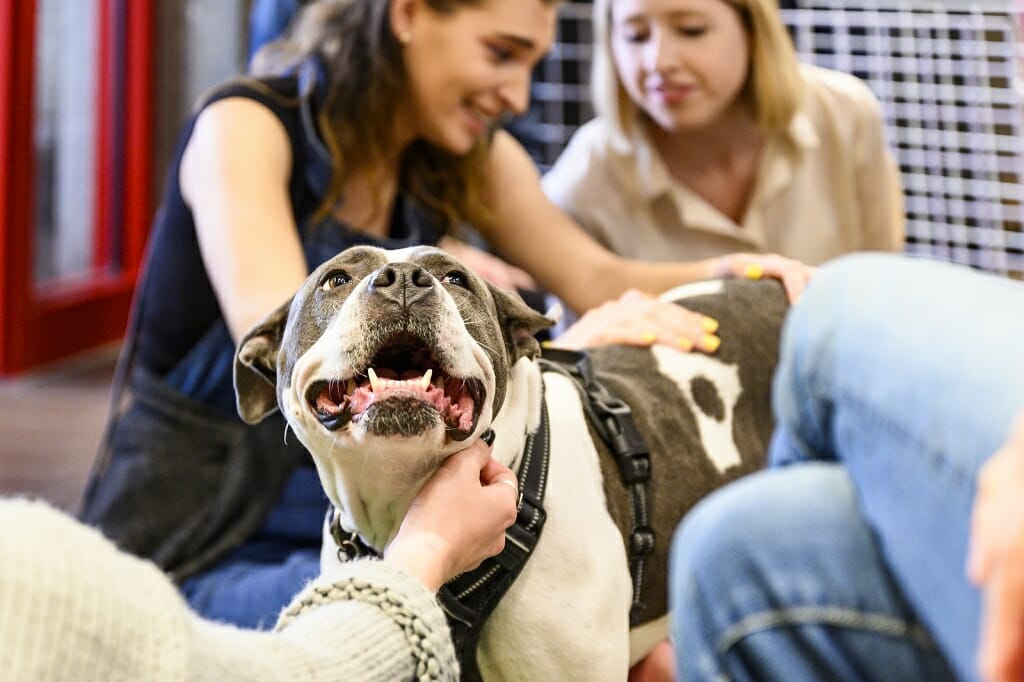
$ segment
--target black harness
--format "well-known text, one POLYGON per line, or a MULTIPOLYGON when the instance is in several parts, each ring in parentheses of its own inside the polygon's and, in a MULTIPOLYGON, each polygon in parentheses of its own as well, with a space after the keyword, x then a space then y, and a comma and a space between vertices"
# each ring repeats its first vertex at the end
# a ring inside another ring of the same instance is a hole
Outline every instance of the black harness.
POLYGON ((480 566, 451 580, 439 590, 438 597, 447 617, 461 671, 461 681, 476 682, 482 680, 477 663, 476 653, 484 624, 526 564, 538 541, 546 519, 543 503, 550 458, 550 429, 547 409, 543 399, 539 427, 527 437, 518 473, 518 483, 520 494, 516 522, 505 531, 505 547, 501 553, 482 562, 480 566))
POLYGON ((595 378, 589 353, 553 348, 544 348, 540 363, 542 371, 555 371, 571 378, 580 392, 583 406, 589 422, 615 457, 624 484, 630 494, 631 526, 628 537, 628 553, 632 587, 632 600, 629 617, 631 627, 641 623, 645 607, 642 598, 645 562, 648 555, 654 550, 655 534, 649 523, 647 499, 647 485, 651 477, 651 462, 648 448, 633 419, 630 407, 623 401, 613 395, 595 378))
MULTIPOLYGON (((524 567, 538 541, 546 519, 543 503, 550 457, 550 428, 547 407, 542 394, 540 422, 537 429, 527 437, 518 473, 519 502, 516 522, 506 530, 504 551, 484 561, 475 569, 457 576, 439 589, 438 598, 447 617, 461 671, 461 679, 466 682, 478 682, 482 679, 477 664, 476 653, 484 624, 524 567)), ((643 610, 640 598, 645 558, 654 548, 654 534, 648 523, 645 483, 650 479, 650 460, 646 446, 635 426, 628 405, 612 396, 594 377, 587 353, 544 348, 543 357, 538 361, 542 371, 555 371, 573 379, 584 398, 583 403, 590 422, 617 458, 624 482, 631 492, 632 526, 629 547, 629 559, 633 590, 630 623, 636 625, 643 610)), ((358 533, 341 530, 338 512, 331 510, 330 530, 341 561, 378 554, 359 539, 358 533)))

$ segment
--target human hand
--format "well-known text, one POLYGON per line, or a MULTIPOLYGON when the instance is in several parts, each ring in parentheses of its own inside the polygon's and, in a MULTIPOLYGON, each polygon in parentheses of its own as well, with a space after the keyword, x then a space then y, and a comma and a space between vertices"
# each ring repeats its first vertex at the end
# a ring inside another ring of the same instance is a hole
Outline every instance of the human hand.
POLYGON ((816 273, 816 268, 795 260, 772 254, 733 253, 718 258, 713 271, 713 277, 743 277, 756 280, 766 276, 780 280, 783 284, 790 303, 796 303, 811 278, 816 273))
POLYGON ((604 345, 619 344, 647 347, 657 343, 685 351, 696 348, 708 353, 714 353, 722 341, 715 334, 719 326, 716 320, 670 302, 660 300, 636 290, 629 290, 619 297, 587 312, 551 344, 556 347, 576 350, 604 345))
POLYGON ((986 461, 979 472, 976 495, 972 515, 967 570, 969 579, 983 591, 983 601, 978 668, 982 677, 993 682, 1008 682, 1024 679, 1024 497, 1020 494, 1024 486, 1024 411, 1018 417, 1006 444, 986 461))
POLYGON ((450 456, 424 486, 412 502, 396 536, 384 551, 384 560, 394 564, 421 580, 432 592, 453 577, 474 568, 487 558, 502 552, 505 540, 504 531, 516 521, 518 492, 515 475, 511 470, 490 457, 490 447, 478 440, 467 448, 450 456))
POLYGON ((472 246, 460 240, 445 236, 439 242, 439 246, 447 251, 473 270, 484 279, 499 288, 507 290, 537 290, 538 286, 531 276, 524 271, 483 250, 472 246))
POLYGON ((661 641, 657 646, 642 659, 632 666, 628 675, 628 682, 674 682, 677 678, 677 669, 674 649, 670 641, 666 639, 661 641))

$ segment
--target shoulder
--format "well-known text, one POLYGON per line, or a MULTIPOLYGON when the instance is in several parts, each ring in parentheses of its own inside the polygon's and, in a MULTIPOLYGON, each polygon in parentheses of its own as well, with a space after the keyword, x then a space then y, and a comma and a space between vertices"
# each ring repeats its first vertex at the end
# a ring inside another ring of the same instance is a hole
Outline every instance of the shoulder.
POLYGON ((248 98, 233 96, 219 99, 203 108, 196 117, 195 128, 187 147, 201 147, 216 148, 226 144, 232 145, 249 142, 264 149, 270 145, 290 148, 290 136, 286 124, 276 113, 259 102, 248 98))
POLYGON ((805 94, 800 113, 810 121, 823 143, 829 146, 837 145, 845 147, 849 145, 859 146, 864 137, 881 139, 884 135, 884 117, 880 102, 865 82, 855 76, 835 70, 802 64, 801 70, 805 84, 805 94))
POLYGON ((204 122, 207 126, 211 120, 223 120, 223 128, 238 127, 238 134, 244 134, 251 127, 262 127, 267 131, 273 130, 283 132, 289 137, 298 137, 301 124, 299 111, 300 103, 297 93, 297 79, 293 77, 275 77, 271 78, 239 78, 221 84, 210 89, 200 97, 194 109, 194 118, 197 128, 204 122))
POLYGON ((847 117, 866 116, 880 117, 880 106, 879 101, 867 84, 858 77, 836 70, 805 64, 800 67, 806 90, 806 106, 813 111, 824 111, 833 116, 847 117))
POLYGON ((282 113, 296 111, 299 105, 298 80, 295 76, 265 77, 267 78, 239 77, 223 82, 205 91, 198 99, 193 112, 198 113, 222 99, 243 99, 250 100, 276 112, 282 113))
POLYGON ((232 183, 243 177, 264 177, 275 182, 286 181, 295 155, 296 140, 293 129, 272 110, 259 101, 239 96, 226 96, 205 105, 197 114, 181 154, 179 182, 186 204, 191 205, 197 197, 222 190, 225 182, 232 183))
POLYGON ((620 149, 615 146, 610 128, 604 120, 595 118, 583 125, 574 133, 566 147, 543 179, 543 189, 553 202, 575 213, 578 204, 588 201, 607 192, 623 165, 628 165, 633 155, 631 150, 620 149))

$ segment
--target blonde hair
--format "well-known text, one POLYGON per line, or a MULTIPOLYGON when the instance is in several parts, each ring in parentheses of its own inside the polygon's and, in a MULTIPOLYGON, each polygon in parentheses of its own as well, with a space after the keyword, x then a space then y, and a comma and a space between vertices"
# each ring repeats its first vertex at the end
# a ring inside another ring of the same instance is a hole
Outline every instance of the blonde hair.
MULTIPOLYGON (((736 11, 750 39, 750 62, 748 80, 743 92, 750 99, 756 122, 761 130, 770 135, 780 133, 786 129, 798 109, 803 90, 799 64, 792 42, 779 14, 777 0, 721 0, 736 11)), ((628 145, 636 138, 638 120, 643 114, 632 101, 618 77, 612 52, 611 0, 595 0, 593 12, 595 44, 591 85, 593 103, 598 114, 608 123, 617 142, 628 145)))
MULTIPOLYGON (((306 59, 320 58, 326 75, 326 95, 317 115, 317 126, 332 159, 332 176, 317 215, 323 216, 340 201, 347 174, 357 162, 360 168, 380 168, 392 150, 395 107, 406 95, 406 76, 401 46, 390 25, 390 0, 319 0, 304 7, 285 37, 266 46, 255 55, 249 73, 259 76, 295 71, 306 59)), ((492 219, 483 195, 488 140, 481 138, 467 155, 453 154, 421 139, 411 144, 402 157, 399 185, 437 218, 442 231, 451 231, 464 221, 481 226, 492 219)), ((463 7, 479 6, 488 0, 424 0, 428 8, 441 14, 451 14, 463 7)), ((375 211, 384 209, 379 196, 375 198, 375 211)), ((562 0, 541 0, 546 4, 556 4, 562 0)))

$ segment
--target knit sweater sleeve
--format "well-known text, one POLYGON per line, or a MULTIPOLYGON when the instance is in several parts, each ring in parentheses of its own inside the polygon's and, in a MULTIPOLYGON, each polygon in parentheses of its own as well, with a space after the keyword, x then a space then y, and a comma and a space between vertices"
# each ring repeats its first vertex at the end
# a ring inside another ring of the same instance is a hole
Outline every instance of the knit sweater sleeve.
POLYGON ((280 615, 275 633, 249 633, 242 643, 237 629, 203 620, 196 623, 193 652, 193 679, 300 680, 314 682, 333 680, 384 681, 405 680, 458 680, 458 667, 445 618, 434 595, 411 576, 378 560, 360 560, 347 564, 326 579, 314 581, 304 589, 280 615))
POLYGON ((122 552, 97 532, 44 503, 21 500, 0 500, 0 658, 4 667, 3 679, 96 682, 140 680, 163 682, 246 680, 265 681, 457 680, 458 669, 444 616, 433 594, 412 577, 380 561, 351 562, 327 578, 311 583, 282 614, 276 632, 258 632, 205 620, 190 610, 169 578, 153 564, 122 552))

